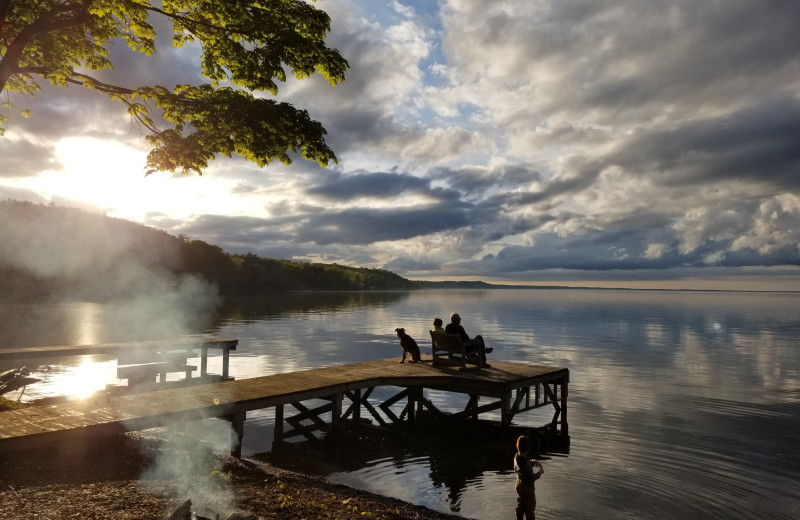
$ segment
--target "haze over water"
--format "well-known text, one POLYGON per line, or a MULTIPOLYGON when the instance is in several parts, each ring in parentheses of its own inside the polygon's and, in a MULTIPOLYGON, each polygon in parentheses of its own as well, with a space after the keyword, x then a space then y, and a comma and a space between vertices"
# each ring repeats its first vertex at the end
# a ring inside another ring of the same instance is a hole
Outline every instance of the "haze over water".
MULTIPOLYGON (((800 319, 797 293, 743 293, 520 289, 516 290, 432 290, 396 293, 314 293, 291 295, 272 302, 226 305, 214 322, 193 332, 241 340, 231 360, 231 374, 241 378, 390 357, 401 358, 394 328, 403 326, 429 356, 430 320, 459 311, 468 334, 482 334, 495 349, 490 358, 569 368, 570 372, 568 415, 571 443, 570 454, 544 456, 545 475, 537 484, 537 514, 542 518, 792 518, 800 516, 800 446, 795 435, 800 429, 800 319)), ((363 468, 330 468, 329 479, 475 519, 513 518, 514 483, 509 446, 496 446, 491 438, 477 439, 463 455, 487 462, 484 468, 447 463, 449 472, 465 471, 444 482, 440 481, 441 457, 412 448, 384 452, 366 447, 363 468)), ((113 330, 115 312, 112 306, 72 303, 34 311, 23 306, 2 306, 7 318, 0 330, 3 346, 86 343, 87 330, 96 343, 129 340, 113 330), (60 328, 48 330, 31 317, 54 317, 60 328)), ((269 413, 247 416, 244 455, 270 450, 272 419, 269 413)), ((518 414, 514 424, 539 426, 551 418, 551 409, 518 414)), ((47 384, 54 385, 74 368, 65 363, 44 374, 47 384)), ((434 398, 446 406, 456 399, 439 393, 434 398)), ((37 392, 48 393, 44 383, 37 392)))

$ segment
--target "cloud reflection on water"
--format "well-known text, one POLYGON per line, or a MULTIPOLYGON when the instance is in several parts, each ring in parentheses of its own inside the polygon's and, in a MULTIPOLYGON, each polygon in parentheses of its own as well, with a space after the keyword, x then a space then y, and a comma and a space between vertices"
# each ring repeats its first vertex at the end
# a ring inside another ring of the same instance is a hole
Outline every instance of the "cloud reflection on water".
MULTIPOLYGON (((570 368, 569 422, 572 447, 568 457, 550 457, 537 491, 542 515, 561 518, 683 517, 710 518, 722 514, 735 518, 790 517, 800 499, 795 483, 800 476, 796 445, 790 433, 800 429, 800 352, 796 347, 800 332, 796 311, 796 295, 779 294, 564 290, 451 291, 392 293, 298 295, 261 302, 233 304, 201 333, 241 340, 231 359, 231 375, 243 378, 401 355, 393 329, 402 325, 428 354, 430 320, 459 311, 469 334, 482 334, 495 349, 492 358, 570 368)), ((406 489, 412 500, 446 510, 456 506, 464 516, 489 519, 508 517, 513 508, 513 479, 500 464, 470 473, 453 497, 431 496, 432 483, 406 489)), ((361 469, 347 470, 347 479, 389 489, 398 484, 398 475, 422 475, 431 454, 422 450, 386 461, 376 457, 361 469)), ((272 417, 268 413, 246 424, 245 444, 258 438, 258 449, 268 449, 272 417)), ((547 412, 518 415, 519 424, 541 424, 549 419, 547 412)), ((438 407, 459 406, 456 397, 431 393, 438 407)))

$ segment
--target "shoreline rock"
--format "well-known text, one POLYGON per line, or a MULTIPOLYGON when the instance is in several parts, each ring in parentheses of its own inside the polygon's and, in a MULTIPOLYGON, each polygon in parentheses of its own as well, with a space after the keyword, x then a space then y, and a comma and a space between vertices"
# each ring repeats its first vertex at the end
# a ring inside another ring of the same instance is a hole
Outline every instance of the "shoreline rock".
POLYGON ((147 475, 157 457, 173 448, 157 439, 128 434, 117 439, 78 449, 59 447, 44 450, 5 454, 0 459, 0 518, 64 518, 132 520, 162 520, 168 517, 187 500, 202 502, 205 497, 186 497, 185 489, 218 489, 230 494, 230 503, 218 506, 221 519, 235 512, 257 518, 348 518, 442 520, 457 520, 465 517, 442 513, 395 499, 328 482, 322 479, 275 467, 260 461, 216 454, 217 463, 210 473, 167 479, 147 475))

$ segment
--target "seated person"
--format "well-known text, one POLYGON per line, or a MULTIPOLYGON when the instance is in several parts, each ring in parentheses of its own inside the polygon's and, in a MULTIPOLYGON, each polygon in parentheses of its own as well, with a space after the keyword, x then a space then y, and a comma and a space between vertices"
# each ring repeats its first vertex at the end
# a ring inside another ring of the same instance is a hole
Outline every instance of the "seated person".
POLYGON ((440 318, 435 318, 433 321, 433 327, 432 331, 435 332, 440 332, 444 333, 445 329, 441 326, 443 325, 443 320, 440 318))
POLYGON ((459 335, 466 346, 474 348, 479 352, 482 366, 487 368, 491 366, 486 361, 486 354, 492 352, 494 348, 486 347, 482 336, 478 335, 474 338, 470 338, 461 324, 461 317, 457 312, 450 315, 451 322, 445 328, 445 332, 449 334, 455 334, 459 335))

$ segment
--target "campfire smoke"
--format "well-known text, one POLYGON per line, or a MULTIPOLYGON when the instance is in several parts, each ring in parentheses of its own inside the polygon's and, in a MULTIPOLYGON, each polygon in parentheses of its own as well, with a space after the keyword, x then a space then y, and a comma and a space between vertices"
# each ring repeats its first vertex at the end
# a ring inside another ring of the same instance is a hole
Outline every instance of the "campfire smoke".
MULTIPOLYGON (((189 422, 179 428, 173 425, 158 429, 158 436, 163 440, 151 467, 142 474, 140 482, 145 489, 149 487, 161 489, 165 483, 174 487, 174 494, 177 499, 183 498, 191 503, 192 516, 180 516, 181 505, 169 518, 184 518, 193 520, 203 518, 229 518, 233 513, 242 514, 236 506, 229 474, 224 469, 224 462, 231 450, 231 439, 235 437, 234 431, 229 422, 218 419, 203 419, 189 422)), ((232 518, 248 518, 248 516, 235 516, 232 518)))

